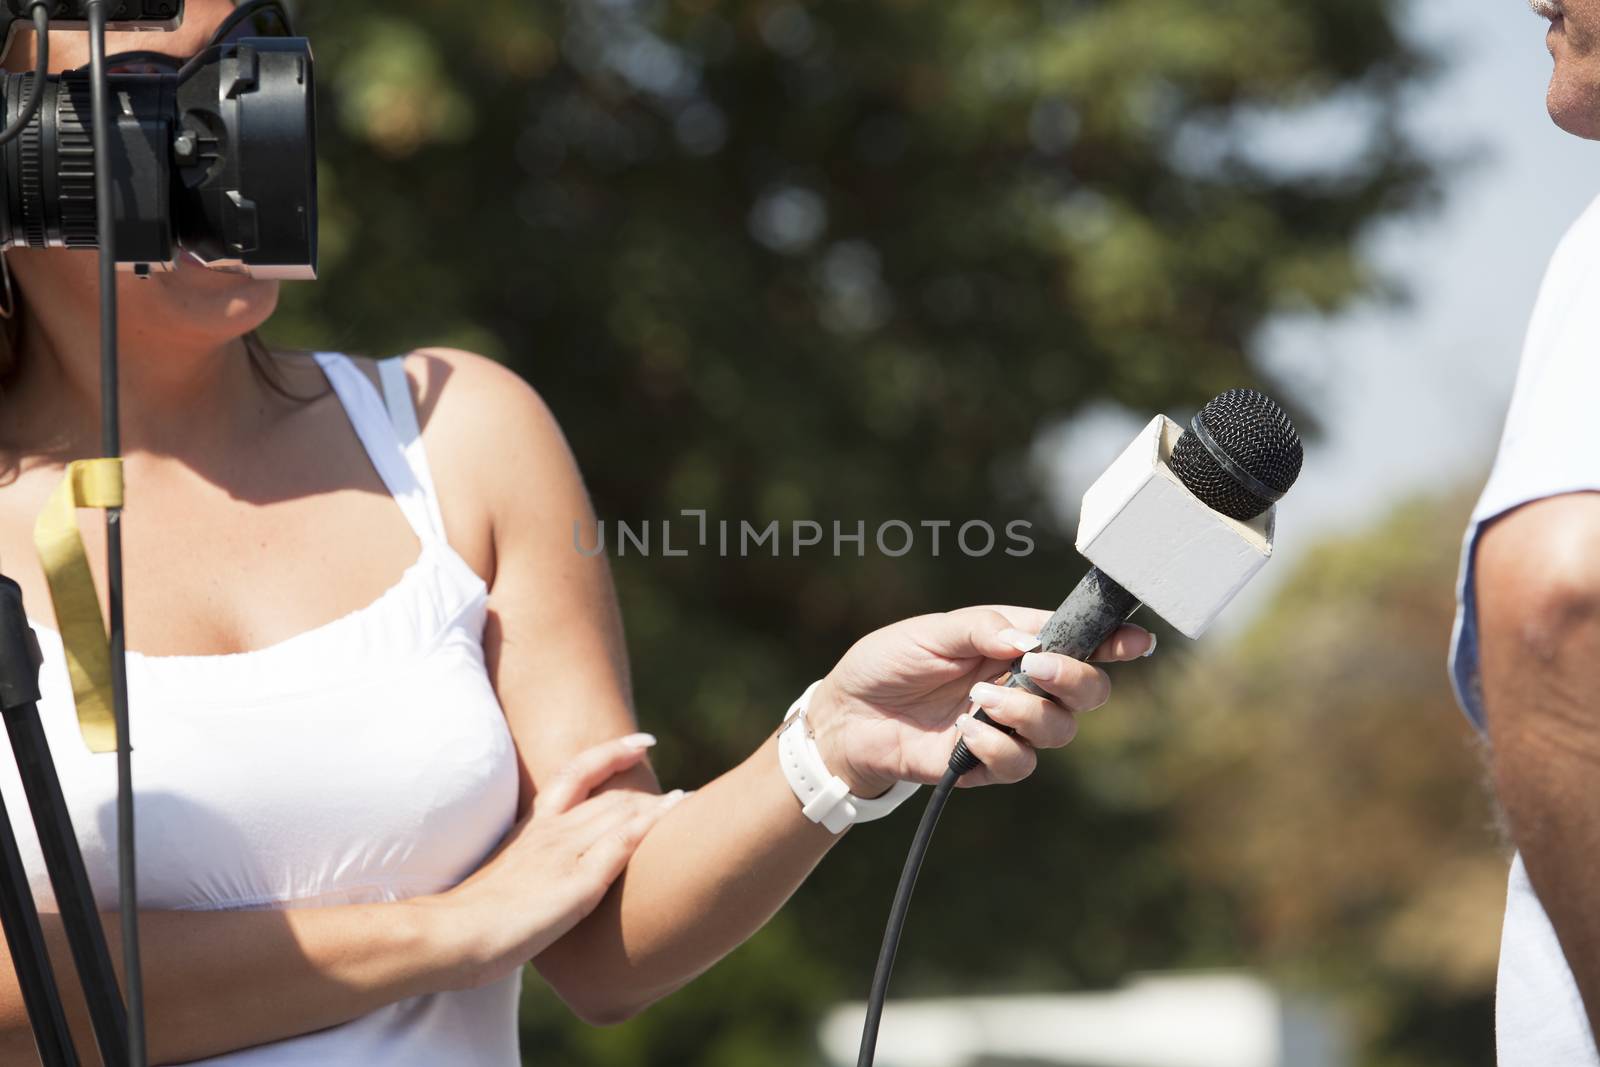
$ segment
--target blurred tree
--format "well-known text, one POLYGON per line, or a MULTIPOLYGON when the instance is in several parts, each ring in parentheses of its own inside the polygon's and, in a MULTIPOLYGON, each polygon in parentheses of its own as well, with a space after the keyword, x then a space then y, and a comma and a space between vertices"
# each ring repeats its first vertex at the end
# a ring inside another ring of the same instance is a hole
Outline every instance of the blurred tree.
POLYGON ((1491 1001, 1507 867, 1476 736, 1457 708, 1443 672, 1453 612, 1451 583, 1468 501, 1421 499, 1407 505, 1374 528, 1322 544, 1285 582, 1271 607, 1223 656, 1179 656, 1140 700, 1086 729, 1077 762, 1101 795, 1168 813, 1172 852, 1200 895, 1218 891, 1231 902, 1229 951, 1290 981, 1344 999, 1373 1067, 1492 1064, 1491 1001))
MULTIPOLYGON (((750 752, 790 699, 861 633, 901 616, 979 601, 1051 602, 1078 568, 1028 457, 1036 435, 1092 402, 1177 410, 1259 376, 1249 357, 1260 325, 1283 310, 1334 310, 1386 290, 1361 259, 1358 240, 1375 221, 1417 207, 1432 190, 1429 164, 1411 154, 1392 121, 1401 93, 1427 66, 1398 33, 1401 0, 817 0, 575 0, 565 3, 340 0, 305 10, 321 65, 323 281, 291 290, 269 336, 281 343, 386 353, 425 343, 461 344, 504 360, 536 384, 564 424, 605 519, 658 524, 692 508, 732 522, 819 521, 825 544, 804 553, 723 558, 715 551, 615 558, 644 724, 665 737, 657 765, 671 785, 701 783, 750 752), (950 527, 936 555, 925 521, 1036 522, 1032 559, 960 551, 950 527), (1318 148, 1311 166, 1284 167, 1260 150, 1267 121, 1308 133, 1318 148), (911 523, 919 539, 904 557, 879 552, 871 533, 891 518, 911 523), (1318 123, 1330 110, 1360 127, 1353 151, 1323 150, 1318 123), (868 537, 832 553, 833 523, 868 537)), ((965 796, 945 820, 896 990, 1112 983, 1132 969, 1228 958, 1234 930, 1226 901, 1189 890, 1158 811, 1109 805, 1085 789, 1079 761, 1053 761, 1027 798, 965 796), (930 916, 986 895, 995 908, 961 907, 965 952, 934 936, 930 916)), ((807 1012, 822 988, 846 996, 864 989, 902 846, 912 814, 848 841, 771 928, 692 988, 624 1028, 587 1032, 531 988, 525 1047, 538 1064, 810 1063, 807 1012)))

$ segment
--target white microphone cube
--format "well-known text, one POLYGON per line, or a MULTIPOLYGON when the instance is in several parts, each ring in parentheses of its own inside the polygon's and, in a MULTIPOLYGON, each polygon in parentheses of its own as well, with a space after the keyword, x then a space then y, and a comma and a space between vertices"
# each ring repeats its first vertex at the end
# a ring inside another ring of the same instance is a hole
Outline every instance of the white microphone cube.
POLYGON ((1183 432, 1182 426, 1159 414, 1084 495, 1077 544, 1079 552, 1172 626, 1191 639, 1199 637, 1272 555, 1276 507, 1247 522, 1237 521, 1206 506, 1183 485, 1169 465, 1172 451, 1183 432))

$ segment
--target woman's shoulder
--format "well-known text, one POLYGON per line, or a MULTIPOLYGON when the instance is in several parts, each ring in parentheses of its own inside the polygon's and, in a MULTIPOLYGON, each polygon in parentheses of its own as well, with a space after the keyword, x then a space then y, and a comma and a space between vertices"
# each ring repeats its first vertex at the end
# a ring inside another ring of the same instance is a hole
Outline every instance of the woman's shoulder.
MULTIPOLYGON (((535 389, 513 370, 486 356, 455 348, 428 347, 413 350, 402 357, 425 447, 452 543, 489 584, 493 585, 494 549, 497 529, 525 519, 528 498, 563 492, 579 483, 575 463, 555 418, 535 389)), ((357 359, 357 366, 378 384, 378 360, 357 359)))
MULTIPOLYGON (((467 464, 481 465, 490 460, 526 459, 529 451, 536 454, 553 447, 566 448, 554 417, 534 388, 517 373, 489 357, 460 349, 432 347, 415 349, 402 358, 429 455, 441 448, 467 464)), ((377 379, 377 361, 363 360, 363 369, 377 379)))
MULTIPOLYGON (((548 412, 534 388, 513 370, 488 357, 466 350, 442 347, 426 347, 412 350, 402 358, 418 405, 419 419, 424 428, 437 412, 447 419, 467 411, 475 412, 479 418, 499 422, 526 419, 531 413, 547 418, 548 412)), ((377 360, 361 360, 367 370, 376 377, 377 360)))

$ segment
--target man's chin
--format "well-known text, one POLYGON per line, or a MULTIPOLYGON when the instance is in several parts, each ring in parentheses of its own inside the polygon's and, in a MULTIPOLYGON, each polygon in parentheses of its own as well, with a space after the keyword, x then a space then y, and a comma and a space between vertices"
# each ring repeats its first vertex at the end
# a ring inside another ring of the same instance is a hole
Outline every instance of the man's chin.
POLYGON ((1551 118, 1559 129, 1572 135, 1589 140, 1600 141, 1600 116, 1595 113, 1594 109, 1566 108, 1551 100, 1548 110, 1551 118))
POLYGON ((1559 128, 1568 133, 1585 139, 1600 140, 1600 77, 1588 80, 1565 77, 1559 67, 1547 94, 1547 109, 1551 118, 1559 128))

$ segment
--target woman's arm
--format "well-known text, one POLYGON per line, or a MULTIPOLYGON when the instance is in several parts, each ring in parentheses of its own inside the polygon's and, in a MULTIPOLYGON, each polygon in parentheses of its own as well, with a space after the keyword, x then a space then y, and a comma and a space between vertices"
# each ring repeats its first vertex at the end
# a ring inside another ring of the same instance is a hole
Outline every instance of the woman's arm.
MULTIPOLYGON (((583 750, 550 778, 537 806, 508 832, 486 866, 446 892, 400 902, 298 909, 141 913, 140 926, 150 1051, 153 1062, 188 1061, 333 1027, 407 997, 486 985, 511 974, 566 933, 596 907, 647 833, 682 794, 659 797, 634 791, 594 792, 641 762, 650 739, 630 735, 583 750)), ((86 1062, 96 1062, 87 1009, 75 978, 60 917, 52 914, 40 917, 75 1041, 86 1062)), ((34 1044, 15 973, 0 964, 0 1063, 28 1062, 34 1044)), ((108 942, 115 946, 116 914, 104 914, 108 942)))
MULTIPOLYGON (((776 729, 750 758, 690 796, 653 828, 595 911, 533 961, 536 967, 583 1017, 598 1024, 623 1021, 689 982, 757 931, 780 908, 839 837, 806 819, 778 763, 776 729)), ((1028 675, 1062 703, 982 684, 974 695, 995 721, 1017 729, 1016 738, 969 718, 955 721, 977 679, 997 675, 1015 652, 1016 626, 1037 632, 1049 615, 1041 610, 977 608, 905 621, 863 638, 840 662, 812 697, 807 714, 826 764, 863 796, 881 795, 895 780, 937 781, 959 735, 984 764, 962 779, 961 786, 1021 780, 1036 767, 1036 748, 1065 746, 1076 730, 1072 711, 1096 707, 1110 695, 1103 671, 1054 655, 1033 663, 1028 675), (921 679, 918 704, 936 710, 931 724, 880 729, 904 707, 897 698, 902 679, 921 679), (942 679, 950 684, 950 698, 933 695, 942 679), (1062 676, 1045 678, 1045 662, 1062 676), (928 653, 926 664, 912 661, 918 652, 928 653), (847 750, 865 758, 846 761, 847 750)), ((1130 626, 1114 635, 1101 650, 1101 659, 1132 659, 1153 646, 1148 633, 1130 626)))
MULTIPOLYGON (((407 370, 421 384, 419 410, 447 521, 452 521, 451 542, 466 545, 470 561, 472 532, 484 516, 493 538, 484 567, 492 589, 484 645, 490 673, 518 747, 524 811, 549 785, 554 771, 573 751, 636 728, 619 612, 605 556, 581 554, 574 545, 574 522, 592 546, 595 519, 573 457, 554 419, 535 393, 512 372, 470 353, 432 349, 412 357, 407 370), (482 453, 487 440, 494 443, 493 462, 482 453)), ((760 928, 792 893, 837 839, 802 816, 777 761, 774 737, 742 764, 694 792, 657 824, 591 917, 532 960, 536 968, 574 1013, 593 1024, 618 1021, 698 975, 760 928)), ((660 791, 647 765, 616 777, 619 788, 660 791)))
MULTIPOLYGON (((459 983, 462 955, 451 951, 444 935, 443 913, 405 902, 296 910, 204 912, 145 912, 139 916, 151 1062, 182 1062, 305 1033, 342 1023, 395 1001, 459 983)), ((99 1063, 87 1011, 58 915, 40 916, 75 1043, 85 1063, 99 1063)), ((36 1048, 9 956, 0 967, 0 1064, 32 1063, 36 1048)), ((102 916, 110 945, 117 946, 118 916, 102 916)))
POLYGON ((535 968, 586 1021, 599 1025, 621 1022, 687 984, 753 935, 778 911, 843 834, 837 836, 805 817, 778 764, 776 733, 741 764, 692 793, 645 838, 625 871, 592 915, 533 961, 535 968))
MULTIPOLYGON (((621 626, 604 554, 585 556, 574 543, 575 523, 592 546, 595 518, 569 450, 550 413, 530 389, 508 370, 464 353, 432 349, 409 368, 422 381, 449 379, 449 389, 423 389, 424 437, 440 471, 447 518, 486 509, 492 534, 491 611, 484 644, 490 671, 519 750, 525 805, 544 787, 554 767, 576 748, 634 728, 621 626)), ((744 762, 693 793, 656 825, 595 911, 532 962, 576 1015, 597 1024, 623 1020, 700 974, 759 929, 785 902, 838 838, 805 818, 779 767, 775 737, 782 707, 767 708, 774 734, 744 762)), ((1001 674, 1016 653, 1014 626, 1038 630, 1047 612, 977 609, 909 621, 864 639, 813 700, 812 723, 828 765, 863 795, 878 795, 895 779, 936 780, 959 735, 986 764, 963 779, 963 786, 1017 780, 1034 769, 1034 749, 1067 743, 1074 728, 1070 711, 1103 703, 1108 691, 1103 672, 1054 655, 1033 679, 1066 706, 1013 690, 985 705, 994 719, 1019 729, 1015 739, 979 723, 955 724, 974 682, 1001 674), (846 743, 844 734, 875 744, 846 743)), ((1152 645, 1148 633, 1131 628, 1118 636, 1114 658, 1136 657, 1152 645)), ((649 769, 642 766, 618 785, 655 791, 649 769)))

